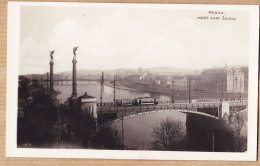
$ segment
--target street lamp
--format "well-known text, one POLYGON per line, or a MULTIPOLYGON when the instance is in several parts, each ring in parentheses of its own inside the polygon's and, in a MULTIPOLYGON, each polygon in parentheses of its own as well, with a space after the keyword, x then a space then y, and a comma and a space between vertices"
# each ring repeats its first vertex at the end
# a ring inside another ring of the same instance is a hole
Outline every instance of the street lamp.
POLYGON ((116 151, 117 149, 117 142, 118 134, 118 130, 115 130, 116 143, 116 151))

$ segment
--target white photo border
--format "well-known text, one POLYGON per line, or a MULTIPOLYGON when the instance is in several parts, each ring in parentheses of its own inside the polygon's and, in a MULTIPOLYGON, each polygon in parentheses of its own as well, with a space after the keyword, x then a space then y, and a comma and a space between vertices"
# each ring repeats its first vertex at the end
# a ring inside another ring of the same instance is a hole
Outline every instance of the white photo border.
POLYGON ((258 114, 258 75, 259 35, 259 6, 247 5, 192 5, 158 4, 129 4, 107 3, 74 3, 68 2, 64 3, 56 2, 8 2, 8 8, 7 59, 7 86, 6 119, 6 157, 27 157, 62 158, 78 158, 101 159, 133 159, 156 160, 215 160, 238 161, 256 161, 257 157, 257 128, 258 124, 257 120, 258 114), (218 152, 194 152, 172 151, 146 151, 124 150, 100 150, 78 149, 47 149, 25 148, 17 148, 17 112, 18 90, 19 61, 20 31, 20 6, 52 6, 95 7, 109 7, 138 8, 152 8, 194 10, 217 10, 240 11, 245 11, 249 13, 249 79, 248 102, 248 129, 248 151, 244 153, 218 152))

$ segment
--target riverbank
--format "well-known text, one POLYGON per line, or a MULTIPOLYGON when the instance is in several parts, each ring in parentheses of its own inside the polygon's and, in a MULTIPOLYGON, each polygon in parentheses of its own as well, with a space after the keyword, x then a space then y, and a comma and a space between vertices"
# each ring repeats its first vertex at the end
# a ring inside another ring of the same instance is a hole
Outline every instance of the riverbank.
POLYGON ((168 87, 163 87, 152 85, 145 85, 133 83, 124 82, 120 82, 120 86, 126 88, 128 88, 132 90, 147 92, 147 93, 162 94, 169 96, 172 96, 173 94, 174 99, 181 100, 187 100, 189 97, 189 95, 191 99, 212 99, 231 98, 238 98, 242 97, 243 98, 247 98, 249 94, 245 93, 241 93, 243 94, 237 93, 223 92, 209 91, 205 91, 195 90, 191 88, 190 92, 189 94, 188 88, 185 92, 185 90, 178 90, 174 89, 172 90, 168 87))

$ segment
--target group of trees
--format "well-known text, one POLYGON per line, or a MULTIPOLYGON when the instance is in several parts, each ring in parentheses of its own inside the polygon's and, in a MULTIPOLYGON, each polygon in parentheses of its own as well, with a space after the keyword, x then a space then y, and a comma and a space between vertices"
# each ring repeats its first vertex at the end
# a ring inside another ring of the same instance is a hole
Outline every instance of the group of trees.
POLYGON ((18 108, 17 131, 17 145, 20 147, 49 147, 72 148, 82 147, 85 148, 99 148, 112 149, 121 148, 120 139, 115 137, 115 130, 108 124, 101 125, 97 131, 96 128, 96 122, 91 115, 83 114, 77 98, 74 103, 69 100, 63 104, 58 104, 56 98, 58 91, 49 92, 46 86, 40 81, 22 76, 19 77, 18 98, 18 108))
POLYGON ((22 146, 26 145, 33 146, 50 146, 55 140, 54 126, 56 122, 57 117, 57 113, 58 107, 54 104, 53 99, 51 94, 47 92, 46 87, 37 80, 33 80, 25 77, 21 77, 19 81, 18 94, 18 107, 17 142, 18 146, 22 146))
MULTIPOLYGON (((209 131, 208 135, 206 130, 202 132, 209 136, 205 138, 205 141, 208 140, 202 145, 207 144, 211 147, 207 147, 211 150, 214 151, 215 148, 220 151, 224 150, 239 152, 245 152, 247 149, 247 112, 239 112, 241 113, 232 114, 229 116, 227 129, 222 129, 228 131, 223 131, 215 130, 209 131), (226 142, 230 143, 229 149, 225 149, 226 142), (215 136, 212 136, 212 133, 215 133, 215 136), (225 134, 228 137, 224 137, 225 134), (232 140, 228 139, 232 138, 232 140)), ((190 135, 188 139, 186 135, 186 130, 184 124, 180 121, 167 118, 167 119, 161 121, 158 125, 153 128, 152 132, 153 140, 150 147, 151 150, 156 150, 177 151, 175 150, 184 151, 182 150, 188 151, 192 150, 192 147, 189 147, 191 140, 196 142, 199 137, 194 136, 190 135)), ((204 135, 201 135, 201 139, 204 139, 204 135)))
POLYGON ((95 142, 96 146, 96 148, 101 149, 122 149, 124 148, 121 143, 121 138, 117 130, 117 129, 112 127, 111 123, 107 123, 100 125, 94 140, 93 142, 95 142))
POLYGON ((238 112, 240 113, 232 114, 229 117, 229 123, 233 132, 234 136, 235 147, 235 151, 244 152, 247 150, 247 112, 238 112))
POLYGON ((153 137, 153 141, 151 143, 151 148, 154 150, 166 150, 168 151, 180 149, 183 144, 181 143, 184 141, 186 132, 185 129, 183 122, 179 121, 175 121, 171 119, 167 118, 167 119, 160 122, 160 124, 154 127, 152 133, 153 137))

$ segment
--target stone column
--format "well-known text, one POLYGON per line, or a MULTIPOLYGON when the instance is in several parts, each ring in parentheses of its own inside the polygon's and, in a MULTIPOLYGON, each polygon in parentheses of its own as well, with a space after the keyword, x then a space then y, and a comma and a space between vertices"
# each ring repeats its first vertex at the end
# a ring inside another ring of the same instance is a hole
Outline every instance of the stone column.
POLYGON ((73 78, 72 83, 72 97, 77 97, 77 80, 76 65, 77 61, 75 57, 74 57, 72 61, 73 65, 72 80, 73 78))
POLYGON ((51 59, 49 64, 50 66, 50 93, 52 93, 54 91, 53 86, 53 64, 54 66, 53 59, 53 55, 55 51, 55 50, 51 51, 50 52, 50 57, 51 59))
POLYGON ((50 64, 50 92, 53 92, 54 91, 53 84, 53 66, 54 64, 52 58, 49 64, 50 64))
POLYGON ((49 73, 47 71, 47 85, 46 83, 47 87, 47 92, 45 93, 49 93, 49 73))

